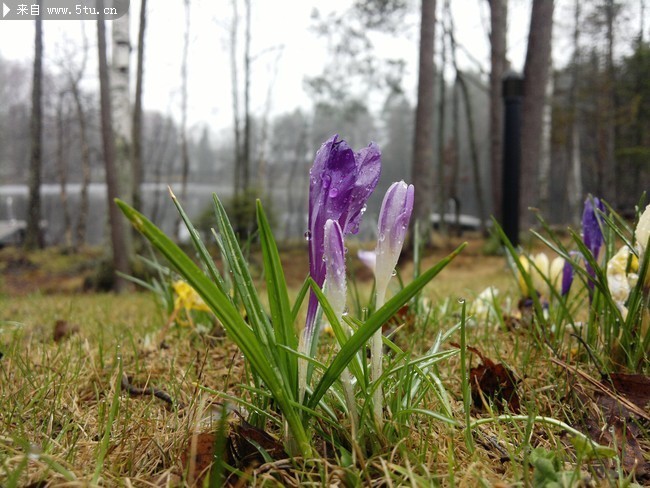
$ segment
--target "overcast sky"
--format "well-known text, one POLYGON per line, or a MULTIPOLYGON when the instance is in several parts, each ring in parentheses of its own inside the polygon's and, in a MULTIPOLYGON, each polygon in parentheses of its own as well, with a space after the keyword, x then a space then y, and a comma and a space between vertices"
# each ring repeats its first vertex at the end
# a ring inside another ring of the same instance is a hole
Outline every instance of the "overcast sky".
MULTIPOLYGON (((252 54, 254 58, 252 80, 252 110, 258 115, 266 110, 269 90, 272 94, 269 109, 273 115, 301 107, 310 108, 310 101, 303 89, 304 77, 321 73, 323 64, 329 59, 325 40, 313 32, 312 12, 316 7, 324 14, 334 10, 344 11, 350 0, 252 0, 252 54)), ((208 124, 216 131, 226 126, 232 121, 229 46, 229 25, 232 14, 231 0, 191 0, 191 43, 189 61, 189 125, 208 124)), ((144 102, 145 108, 178 115, 180 103, 180 67, 182 52, 185 14, 182 0, 148 0, 144 102)), ((46 63, 54 72, 61 58, 69 59, 80 52, 82 23, 91 48, 86 78, 89 85, 96 83, 96 29, 93 21, 44 21, 46 63)), ((453 0, 452 7, 457 31, 456 38, 482 66, 484 70, 489 71, 489 8, 486 0, 453 0)), ((413 17, 408 23, 399 39, 378 36, 374 38, 379 52, 389 57, 404 57, 408 64, 404 87, 412 100, 416 92, 418 25, 413 17)), ((0 21, 0 55, 5 58, 30 62, 33 55, 33 21, 0 21)), ((508 44, 508 56, 514 69, 521 70, 524 62, 530 9, 528 0, 510 0, 508 44)), ((572 0, 557 0, 554 54, 557 64, 563 64, 570 53, 568 35, 572 23, 571 12, 572 0)), ((131 17, 134 71, 140 1, 132 0, 130 12, 131 17)), ((461 53, 460 63, 465 68, 476 68, 476 63, 461 53)))

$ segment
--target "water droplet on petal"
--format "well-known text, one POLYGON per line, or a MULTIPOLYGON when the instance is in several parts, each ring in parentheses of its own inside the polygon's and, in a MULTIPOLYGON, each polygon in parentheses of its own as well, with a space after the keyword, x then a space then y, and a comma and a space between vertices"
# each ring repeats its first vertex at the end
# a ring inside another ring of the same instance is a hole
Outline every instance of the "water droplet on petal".
POLYGON ((322 184, 324 189, 328 189, 331 183, 331 176, 328 174, 323 174, 322 179, 322 184))
POLYGON ((378 239, 379 242, 383 242, 385 239, 385 235, 386 234, 383 233, 379 234, 378 239))
POLYGON ((331 198, 335 198, 338 196, 339 192, 339 191, 336 187, 332 187, 329 191, 329 197, 331 198))
POLYGON ((367 205, 364 204, 360 211, 361 216, 362 215, 366 212, 367 209, 367 205))
POLYGON ((348 249, 346 246, 344 249, 344 254, 347 254, 348 253, 348 249))
POLYGON ((391 273, 391 276, 396 276, 397 272, 396 269, 393 269, 391 273))
POLYGON ((310 241, 311 239, 311 233, 308 229, 304 234, 304 237, 306 241, 310 241))

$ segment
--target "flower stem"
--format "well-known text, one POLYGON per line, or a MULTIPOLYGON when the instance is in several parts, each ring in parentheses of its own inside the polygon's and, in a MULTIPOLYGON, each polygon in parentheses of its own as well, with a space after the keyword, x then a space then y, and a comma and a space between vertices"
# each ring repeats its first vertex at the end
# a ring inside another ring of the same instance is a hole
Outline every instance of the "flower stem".
MULTIPOLYGON (((382 328, 380 327, 375 333, 372 338, 371 347, 371 381, 378 381, 382 373, 383 346, 382 339, 382 328)), ((382 385, 377 383, 373 396, 373 411, 376 425, 380 433, 383 426, 383 400, 382 385)), ((386 286, 377 286, 376 293, 375 309, 377 310, 382 307, 385 301, 386 286)))

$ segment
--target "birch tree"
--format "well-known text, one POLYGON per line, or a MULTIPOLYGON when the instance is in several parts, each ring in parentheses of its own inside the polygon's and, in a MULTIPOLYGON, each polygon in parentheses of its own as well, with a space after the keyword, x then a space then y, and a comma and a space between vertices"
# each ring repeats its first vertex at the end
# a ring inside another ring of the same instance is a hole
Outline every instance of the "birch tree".
MULTIPOLYGON (((115 141, 115 160, 120 192, 120 197, 129 203, 133 203, 132 198, 134 191, 134 186, 131 145, 132 141, 132 119, 130 93, 130 54, 131 50, 130 35, 130 19, 128 11, 117 19, 111 21, 112 27, 112 59, 110 77, 112 114, 113 118, 113 126, 115 141)), ((132 231, 130 227, 124 234, 127 256, 132 255, 132 231)))

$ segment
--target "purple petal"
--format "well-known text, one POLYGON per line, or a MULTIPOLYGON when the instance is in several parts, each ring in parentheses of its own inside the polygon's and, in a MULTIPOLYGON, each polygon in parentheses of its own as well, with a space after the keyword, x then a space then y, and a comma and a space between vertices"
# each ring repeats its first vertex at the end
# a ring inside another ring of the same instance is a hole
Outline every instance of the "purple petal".
MULTIPOLYGON (((326 271, 323 259, 325 237, 324 232, 325 222, 330 219, 338 222, 344 236, 358 231, 359 223, 367 201, 378 181, 380 172, 380 150, 374 142, 355 154, 345 141, 338 139, 338 135, 334 135, 322 145, 316 155, 314 163, 310 171, 310 184, 308 226, 310 275, 319 286, 323 286, 326 271)), ((311 293, 309 301, 306 327, 312 327, 315 319, 318 303, 315 294, 311 293)))
POLYGON ((397 263, 406 234, 413 208, 414 190, 413 185, 408 185, 403 181, 391 184, 383 200, 378 223, 378 237, 376 251, 376 258, 375 275, 377 286, 387 286, 389 280, 393 270, 397 263))
POLYGON ((595 260, 598 259, 598 255, 603 242, 603 236, 600 224, 600 217, 595 209, 597 209, 604 213, 605 209, 604 206, 598 198, 589 196, 585 201, 582 219, 582 224, 583 240, 586 246, 591 252, 595 260))
POLYGON ((343 236, 341 229, 337 221, 329 219, 326 223, 324 229, 325 238, 324 245, 324 252, 326 271, 326 278, 328 283, 328 287, 333 287, 337 289, 345 289, 346 285, 345 264, 345 252, 343 236))
POLYGON ((565 296, 569 293, 574 277, 574 271, 573 266, 570 260, 566 260, 564 264, 562 275, 561 296, 565 296))
POLYGON ((365 210, 366 202, 376 187, 379 180, 381 169, 381 154, 378 147, 375 143, 371 143, 365 148, 355 155, 357 166, 357 172, 353 188, 350 193, 350 199, 348 203, 348 210, 339 221, 342 225, 345 234, 357 234, 361 218, 365 210))
POLYGON ((400 252, 406 233, 413 208, 414 190, 413 185, 407 185, 403 180, 392 184, 389 188, 382 203, 378 226, 379 240, 389 239, 389 244, 393 253, 398 246, 400 252))

